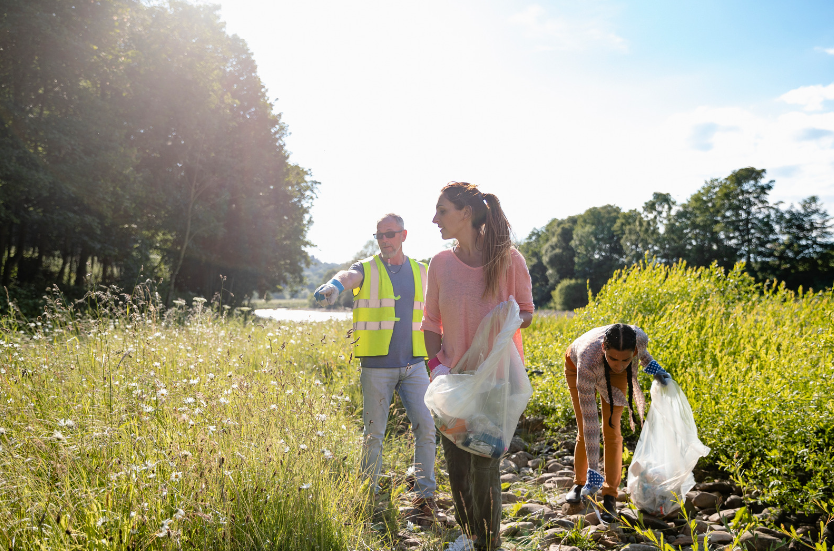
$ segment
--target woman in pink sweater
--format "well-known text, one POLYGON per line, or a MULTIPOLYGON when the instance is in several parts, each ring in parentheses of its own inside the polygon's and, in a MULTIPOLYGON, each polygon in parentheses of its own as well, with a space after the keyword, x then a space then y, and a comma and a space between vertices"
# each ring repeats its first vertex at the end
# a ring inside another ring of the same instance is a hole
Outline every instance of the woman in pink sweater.
MULTIPOLYGON (((437 203, 433 222, 438 225, 443 239, 456 239, 455 246, 434 256, 429 265, 426 304, 422 323, 432 378, 448 374, 454 368, 471 344, 481 320, 497 305, 513 296, 519 305, 523 329, 531 325, 533 308, 531 279, 523 256, 512 246, 509 224, 495 195, 481 193, 475 185, 453 181, 443 188, 437 203)), ((455 506, 456 519, 464 531, 472 537, 478 550, 494 550, 498 545, 501 514, 501 491, 498 459, 478 456, 461 449, 443 435, 442 440, 455 506)), ((520 331, 514 337, 514 341, 523 360, 522 341, 520 331)))

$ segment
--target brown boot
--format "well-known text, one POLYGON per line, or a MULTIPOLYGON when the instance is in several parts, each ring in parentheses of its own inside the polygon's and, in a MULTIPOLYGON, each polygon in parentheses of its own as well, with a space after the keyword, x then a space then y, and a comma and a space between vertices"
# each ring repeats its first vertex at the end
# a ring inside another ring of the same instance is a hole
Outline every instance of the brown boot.
POLYGON ((446 514, 442 512, 433 497, 427 498, 416 498, 412 503, 413 507, 409 512, 406 519, 423 526, 429 526, 436 523, 445 524, 449 521, 446 514))

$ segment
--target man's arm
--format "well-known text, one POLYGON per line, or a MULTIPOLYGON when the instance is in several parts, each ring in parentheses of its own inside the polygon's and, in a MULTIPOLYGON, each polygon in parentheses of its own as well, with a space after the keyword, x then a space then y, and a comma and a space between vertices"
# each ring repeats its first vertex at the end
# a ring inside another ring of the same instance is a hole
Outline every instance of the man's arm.
POLYGON ((362 273, 356 270, 349 269, 338 272, 333 278, 339 281, 345 289, 353 289, 361 286, 364 278, 362 273))
POLYGON ((314 293, 314 296, 317 301, 325 301, 331 305, 335 304, 340 292, 346 289, 353 289, 361 286, 364 277, 362 272, 354 269, 339 271, 331 280, 317 288, 314 293))

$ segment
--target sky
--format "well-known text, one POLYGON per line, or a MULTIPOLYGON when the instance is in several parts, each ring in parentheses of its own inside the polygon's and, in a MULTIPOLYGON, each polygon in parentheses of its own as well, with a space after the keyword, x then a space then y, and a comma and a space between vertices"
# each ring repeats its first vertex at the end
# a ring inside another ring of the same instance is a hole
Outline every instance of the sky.
POLYGON ((709 178, 721 178, 742 167, 764 168, 775 183, 770 199, 788 204, 816 194, 834 215, 834 1, 642 1, 585 0, 528 2, 481 0, 442 1, 220 0, 220 14, 230 32, 247 41, 268 94, 290 131, 286 141, 291 161, 308 169, 319 184, 312 210, 309 253, 326 262, 347 262, 373 236, 376 220, 389 211, 401 214, 409 231, 403 251, 417 259, 429 258, 447 245, 431 221, 440 189, 449 181, 466 181, 498 196, 519 241, 550 221, 606 204, 639 209, 656 191, 670 193, 682 203, 709 178))

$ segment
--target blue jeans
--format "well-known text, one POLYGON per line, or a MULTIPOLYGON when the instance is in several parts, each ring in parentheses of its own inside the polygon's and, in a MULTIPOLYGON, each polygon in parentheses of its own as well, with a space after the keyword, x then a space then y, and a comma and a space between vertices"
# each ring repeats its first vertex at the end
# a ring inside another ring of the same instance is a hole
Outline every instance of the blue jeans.
POLYGON ((434 470, 436 451, 436 431, 433 419, 424 401, 425 392, 430 382, 424 361, 410 366, 399 368, 363 368, 360 377, 363 395, 363 409, 364 431, 362 461, 361 470, 371 478, 374 489, 378 489, 378 481, 382 460, 382 449, 390 406, 394 390, 398 392, 411 424, 415 444, 414 463, 416 480, 415 491, 419 497, 432 497, 436 489, 434 470))

